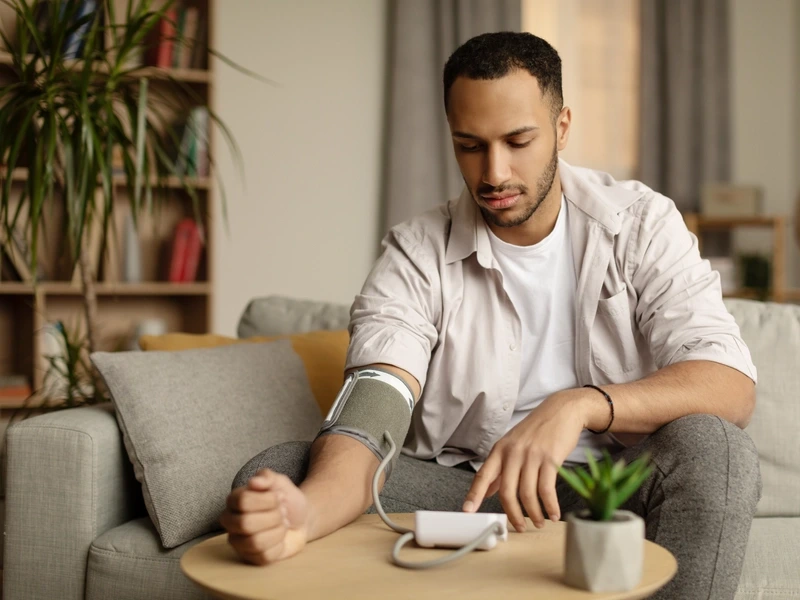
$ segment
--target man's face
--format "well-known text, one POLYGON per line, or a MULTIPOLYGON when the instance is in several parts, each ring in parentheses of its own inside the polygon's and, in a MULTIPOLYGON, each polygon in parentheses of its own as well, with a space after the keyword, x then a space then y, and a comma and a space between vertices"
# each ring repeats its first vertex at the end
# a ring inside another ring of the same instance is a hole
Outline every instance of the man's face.
POLYGON ((504 228, 517 227, 527 222, 551 190, 557 169, 558 152, 566 146, 570 116, 568 107, 563 109, 554 123, 550 97, 543 97, 537 80, 525 70, 514 70, 502 78, 491 80, 478 80, 458 77, 449 91, 448 117, 456 158, 466 184, 488 224, 504 228))

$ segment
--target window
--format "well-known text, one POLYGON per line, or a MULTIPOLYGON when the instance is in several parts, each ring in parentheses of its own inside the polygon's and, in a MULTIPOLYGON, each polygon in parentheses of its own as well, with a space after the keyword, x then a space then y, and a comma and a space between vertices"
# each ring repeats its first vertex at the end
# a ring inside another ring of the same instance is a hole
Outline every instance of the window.
POLYGON ((522 0, 522 28, 546 40, 554 46, 561 56, 564 102, 572 109, 573 121, 568 145, 562 156, 567 162, 608 172, 618 179, 635 178, 638 169, 639 101, 639 54, 640 50, 639 15, 639 0, 522 0))

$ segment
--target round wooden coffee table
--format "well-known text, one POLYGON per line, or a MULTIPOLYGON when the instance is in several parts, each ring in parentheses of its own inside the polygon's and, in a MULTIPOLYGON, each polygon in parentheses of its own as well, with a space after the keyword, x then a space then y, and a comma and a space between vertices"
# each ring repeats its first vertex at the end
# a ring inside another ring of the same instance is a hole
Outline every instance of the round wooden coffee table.
MULTIPOLYGON (((667 583, 677 571, 677 561, 667 550, 651 542, 646 541, 642 582, 636 589, 625 593, 594 594, 569 587, 562 582, 566 523, 549 523, 541 530, 536 530, 528 520, 528 531, 521 534, 511 531, 506 542, 501 542, 491 551, 477 551, 451 564, 427 570, 409 570, 397 567, 390 562, 390 552, 399 535, 387 528, 377 515, 362 515, 355 522, 328 536, 310 544, 295 557, 264 567, 248 565, 239 559, 223 534, 207 540, 189 549, 181 558, 181 568, 190 580, 217 597, 240 600, 280 600, 285 598, 366 599, 384 598, 455 599, 517 598, 582 599, 597 597, 606 600, 638 599, 646 597, 667 583)), ((438 557, 450 551, 418 548, 412 542, 402 550, 401 557, 415 561, 438 557)), ((398 524, 413 528, 413 514, 396 514, 391 517, 398 524)))

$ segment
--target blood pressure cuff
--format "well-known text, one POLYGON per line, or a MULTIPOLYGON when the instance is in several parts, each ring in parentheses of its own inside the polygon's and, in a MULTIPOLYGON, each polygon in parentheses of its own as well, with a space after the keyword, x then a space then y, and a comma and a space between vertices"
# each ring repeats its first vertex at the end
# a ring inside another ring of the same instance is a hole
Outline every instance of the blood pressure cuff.
POLYGON ((384 370, 370 367, 352 372, 347 377, 344 384, 326 418, 317 437, 332 434, 347 435, 359 441, 369 448, 381 462, 388 454, 390 447, 384 436, 384 432, 389 432, 398 449, 395 453, 386 469, 386 479, 390 476, 398 457, 409 428, 414 405, 413 394, 405 382, 397 376, 384 370))

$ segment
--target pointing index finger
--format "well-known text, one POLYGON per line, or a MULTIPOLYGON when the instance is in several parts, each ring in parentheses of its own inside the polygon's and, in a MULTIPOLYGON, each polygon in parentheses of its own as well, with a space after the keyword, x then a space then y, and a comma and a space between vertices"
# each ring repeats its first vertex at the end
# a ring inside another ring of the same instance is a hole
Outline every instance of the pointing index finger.
POLYGON ((485 497, 487 490, 492 482, 496 479, 499 474, 499 463, 490 455, 488 459, 475 475, 471 487, 467 494, 462 510, 465 512, 476 512, 485 497))

